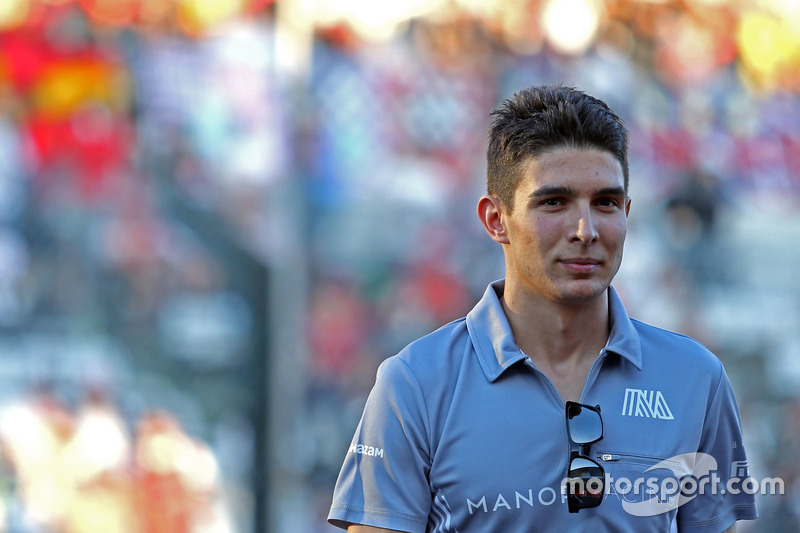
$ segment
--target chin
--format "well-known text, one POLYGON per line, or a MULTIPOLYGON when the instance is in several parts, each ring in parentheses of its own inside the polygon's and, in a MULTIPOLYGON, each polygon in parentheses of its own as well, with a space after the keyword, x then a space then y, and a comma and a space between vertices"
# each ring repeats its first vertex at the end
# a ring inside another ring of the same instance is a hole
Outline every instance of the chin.
POLYGON ((610 284, 595 282, 585 282, 578 284, 570 284, 561 291, 561 301, 568 303, 577 305, 589 303, 596 300, 604 295, 610 284))

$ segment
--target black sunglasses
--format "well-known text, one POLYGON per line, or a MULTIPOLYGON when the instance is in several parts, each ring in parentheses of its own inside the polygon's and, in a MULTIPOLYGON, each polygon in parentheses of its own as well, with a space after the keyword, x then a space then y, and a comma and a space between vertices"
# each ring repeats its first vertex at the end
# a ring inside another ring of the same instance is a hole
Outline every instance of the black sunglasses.
POLYGON ((591 445, 603 438, 603 425, 599 406, 594 406, 568 401, 566 405, 566 414, 567 432, 570 444, 570 451, 567 481, 568 508, 570 513, 576 513, 581 509, 593 508, 599 506, 603 499, 605 488, 605 476, 604 469, 589 456, 591 445))

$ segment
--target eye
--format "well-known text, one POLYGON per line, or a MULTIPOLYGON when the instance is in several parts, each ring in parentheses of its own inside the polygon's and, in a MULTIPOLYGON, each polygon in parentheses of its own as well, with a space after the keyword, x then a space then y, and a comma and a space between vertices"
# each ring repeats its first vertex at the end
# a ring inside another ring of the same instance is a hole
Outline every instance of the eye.
POLYGON ((605 197, 597 199, 597 205, 604 207, 614 208, 618 207, 622 204, 618 199, 610 197, 605 197))
POLYGON ((549 198, 542 201, 541 205, 549 207, 554 207, 562 205, 563 203, 562 199, 558 198, 549 198))

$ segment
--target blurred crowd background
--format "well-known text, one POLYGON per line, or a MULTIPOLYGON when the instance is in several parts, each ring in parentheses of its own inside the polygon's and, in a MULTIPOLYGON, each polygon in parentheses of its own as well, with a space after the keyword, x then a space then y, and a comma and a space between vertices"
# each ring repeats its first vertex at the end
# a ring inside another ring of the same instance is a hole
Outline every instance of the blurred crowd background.
POLYGON ((786 495, 759 497, 761 519, 744 530, 787 533, 800 530, 800 156, 800 4, 791 0, 419 0, 390 3, 347 0, 2 0, 0 15, 0 532, 135 533, 333 532, 324 521, 335 479, 379 363, 418 336, 466 313, 491 281, 502 277, 502 252, 483 232, 473 211, 484 186, 487 116, 493 105, 522 87, 544 83, 572 84, 609 102, 631 130, 631 219, 625 259, 616 283, 631 316, 697 337, 724 361, 739 399, 753 476, 784 478, 786 495))

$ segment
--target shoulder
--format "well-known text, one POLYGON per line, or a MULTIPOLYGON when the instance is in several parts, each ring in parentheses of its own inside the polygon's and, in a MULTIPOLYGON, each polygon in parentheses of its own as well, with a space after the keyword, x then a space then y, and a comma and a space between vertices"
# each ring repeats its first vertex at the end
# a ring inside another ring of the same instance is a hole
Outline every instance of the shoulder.
POLYGON ((394 357, 390 358, 402 363, 416 373, 422 374, 441 369, 445 366, 456 363, 459 355, 463 355, 467 347, 471 345, 465 318, 461 318, 443 326, 432 332, 415 340, 409 344, 394 357))
POLYGON ((715 377, 719 378, 724 371, 721 362, 717 356, 703 344, 697 340, 687 335, 657 327, 631 318, 631 320, 640 340, 645 365, 660 362, 674 371, 682 371, 690 368, 692 373, 705 372, 715 377))
POLYGON ((398 353, 384 360, 378 369, 378 382, 399 384, 403 383, 413 388, 421 388, 429 391, 446 381, 446 377, 455 374, 463 364, 467 354, 472 353, 472 346, 464 317, 443 326, 436 330, 411 342, 398 353))

